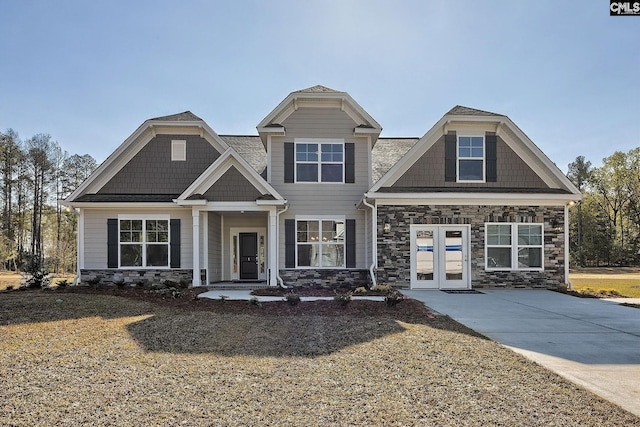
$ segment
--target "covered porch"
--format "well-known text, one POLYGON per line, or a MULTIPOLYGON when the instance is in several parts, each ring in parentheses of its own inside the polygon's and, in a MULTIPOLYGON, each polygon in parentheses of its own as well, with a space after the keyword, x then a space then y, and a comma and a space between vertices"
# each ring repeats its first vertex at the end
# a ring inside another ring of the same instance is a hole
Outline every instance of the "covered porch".
POLYGON ((265 286, 278 286, 278 216, 283 210, 283 201, 268 201, 240 202, 211 202, 201 203, 192 206, 192 230, 193 276, 192 287, 226 282, 246 282, 261 283, 265 286))

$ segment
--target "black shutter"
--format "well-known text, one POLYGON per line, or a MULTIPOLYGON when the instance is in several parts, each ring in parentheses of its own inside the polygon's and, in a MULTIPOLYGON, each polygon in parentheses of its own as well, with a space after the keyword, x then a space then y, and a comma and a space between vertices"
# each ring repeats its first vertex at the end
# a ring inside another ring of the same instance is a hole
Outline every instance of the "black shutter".
POLYGON ((345 238, 346 242, 346 268, 356 268, 356 221, 353 219, 346 219, 346 234, 345 238))
POLYGON ((485 170, 486 178, 486 182, 497 182, 497 135, 485 135, 486 159, 486 172, 485 170))
POLYGON ((285 219, 285 268, 295 268, 295 258, 296 236, 296 230, 295 219, 285 219))
POLYGON ((119 239, 118 232, 118 219, 107 219, 107 268, 118 268, 118 243, 119 239))
POLYGON ((355 152, 353 143, 345 143, 345 183, 355 183, 355 152))
POLYGON ((294 158, 294 143, 284 143, 284 169, 285 167, 284 176, 284 183, 294 183, 294 169, 295 165, 294 158))
POLYGON ((180 227, 181 223, 180 219, 170 219, 170 268, 181 268, 180 249, 181 230, 180 227))
POLYGON ((445 182, 456 182, 456 175, 457 177, 456 168, 456 159, 457 161, 456 148, 457 144, 456 139, 456 134, 445 134, 445 182))

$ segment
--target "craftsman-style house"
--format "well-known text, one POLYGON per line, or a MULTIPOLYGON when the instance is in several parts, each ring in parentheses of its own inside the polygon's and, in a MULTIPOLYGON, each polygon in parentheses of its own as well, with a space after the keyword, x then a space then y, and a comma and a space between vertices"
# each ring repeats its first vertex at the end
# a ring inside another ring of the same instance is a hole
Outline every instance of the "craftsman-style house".
POLYGON ((487 286, 528 287, 556 287, 568 281, 568 206, 582 196, 569 180, 507 116, 459 106, 448 111, 422 138, 380 138, 382 127, 347 93, 317 86, 291 93, 257 126, 257 136, 220 136, 200 118, 189 112, 147 120, 64 202, 79 210, 78 247, 78 273, 83 281, 99 275, 104 281, 183 280, 195 286, 226 281, 263 281, 272 287, 281 284, 362 284, 383 283, 412 288, 458 289, 487 286))

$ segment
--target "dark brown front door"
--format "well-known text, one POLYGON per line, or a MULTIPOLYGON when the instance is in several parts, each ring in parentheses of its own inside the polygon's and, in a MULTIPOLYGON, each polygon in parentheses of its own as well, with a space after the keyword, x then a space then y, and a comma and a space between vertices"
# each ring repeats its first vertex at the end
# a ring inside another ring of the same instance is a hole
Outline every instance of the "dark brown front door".
POLYGON ((257 252, 257 233, 239 233, 240 251, 240 274, 239 276, 241 280, 252 279, 258 279, 257 252))

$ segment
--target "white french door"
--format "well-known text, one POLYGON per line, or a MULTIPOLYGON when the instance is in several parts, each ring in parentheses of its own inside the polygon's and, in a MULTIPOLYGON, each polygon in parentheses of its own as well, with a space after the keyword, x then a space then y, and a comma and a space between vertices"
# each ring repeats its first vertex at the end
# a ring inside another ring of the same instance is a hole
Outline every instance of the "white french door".
POLYGON ((436 225, 410 225, 411 253, 411 289, 470 289, 470 275, 469 244, 470 226, 436 225))

